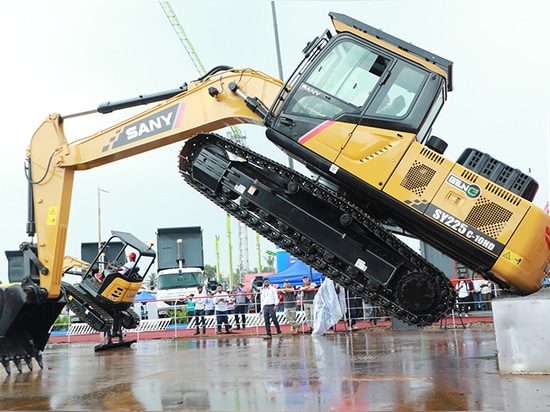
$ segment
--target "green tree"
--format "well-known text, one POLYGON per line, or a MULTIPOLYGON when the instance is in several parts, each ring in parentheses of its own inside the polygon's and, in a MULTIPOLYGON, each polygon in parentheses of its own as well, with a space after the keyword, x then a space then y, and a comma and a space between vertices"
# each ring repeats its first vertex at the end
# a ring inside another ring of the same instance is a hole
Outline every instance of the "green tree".
POLYGON ((215 265, 211 265, 205 264, 204 269, 205 276, 210 279, 216 279, 216 267, 215 265))
POLYGON ((156 272, 150 272, 147 278, 146 283, 148 286, 150 290, 156 290, 157 286, 157 276, 156 272))
POLYGON ((69 328, 70 321, 70 317, 67 315, 60 314, 55 321, 53 327, 52 325, 52 330, 56 331, 59 330, 68 330, 69 328))
POLYGON ((262 269, 262 273, 271 272, 275 271, 274 270, 274 265, 276 256, 269 254, 265 256, 263 256, 263 257, 266 262, 267 266, 262 269))
POLYGON ((187 308, 183 307, 185 308, 181 308, 174 310, 169 310, 168 312, 168 316, 171 320, 170 324, 174 324, 186 323, 191 321, 191 319, 188 319, 187 312, 188 314, 187 308))

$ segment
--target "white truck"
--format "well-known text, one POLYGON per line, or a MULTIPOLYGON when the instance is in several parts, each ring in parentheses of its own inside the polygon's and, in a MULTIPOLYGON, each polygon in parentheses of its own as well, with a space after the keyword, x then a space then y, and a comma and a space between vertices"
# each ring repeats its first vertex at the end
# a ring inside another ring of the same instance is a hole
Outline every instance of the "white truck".
POLYGON ((176 227, 172 228, 157 228, 157 263, 158 267, 157 276, 157 309, 159 317, 167 317, 170 311, 181 308, 186 307, 186 298, 191 294, 196 294, 198 286, 205 286, 207 280, 204 273, 203 240, 201 227, 176 227))

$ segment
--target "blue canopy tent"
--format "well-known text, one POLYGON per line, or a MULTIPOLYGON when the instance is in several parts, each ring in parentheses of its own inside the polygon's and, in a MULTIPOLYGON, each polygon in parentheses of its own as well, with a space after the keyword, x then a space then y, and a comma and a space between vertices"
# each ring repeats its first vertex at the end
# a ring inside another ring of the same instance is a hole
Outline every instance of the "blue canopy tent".
POLYGON ((310 278, 310 282, 313 282, 320 286, 324 277, 322 274, 299 260, 295 260, 297 261, 283 271, 273 274, 268 277, 271 284, 276 284, 280 287, 282 286, 285 279, 289 279, 292 286, 299 286, 303 284, 302 280, 303 276, 307 276, 310 278))
POLYGON ((156 296, 148 291, 142 290, 136 296, 134 300, 135 302, 152 301, 156 300, 156 296))
POLYGON ((140 314, 142 319, 156 319, 158 318, 156 302, 156 296, 148 291, 142 289, 136 296, 134 300, 135 304, 141 303, 140 308, 140 314), (151 311, 151 313, 148 312, 151 311))

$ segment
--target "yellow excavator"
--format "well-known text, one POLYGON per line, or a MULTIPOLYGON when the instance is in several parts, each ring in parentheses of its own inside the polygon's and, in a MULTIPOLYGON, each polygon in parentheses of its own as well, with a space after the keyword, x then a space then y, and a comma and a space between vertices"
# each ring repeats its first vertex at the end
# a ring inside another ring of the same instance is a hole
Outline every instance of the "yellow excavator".
MULTIPOLYGON (((21 246, 32 268, 21 284, 0 289, 0 358, 5 367, 41 357, 52 324, 64 305, 84 305, 80 312, 100 313, 99 320, 85 320, 116 337, 122 327, 133 327, 132 315, 125 312, 140 281, 117 278, 116 290, 94 286, 90 270, 101 265, 92 263, 78 289, 62 283, 64 255, 74 172, 96 167, 180 141, 186 141, 179 155, 179 170, 185 181, 208 199, 274 243, 364 299, 381 306, 394 317, 412 325, 429 325, 449 313, 456 301, 451 281, 444 273, 401 241, 391 228, 400 228, 499 285, 526 295, 540 289, 550 261, 550 217, 532 202, 539 186, 531 177, 480 151, 468 147, 456 161, 445 158, 446 141, 431 134, 432 127, 453 87, 452 62, 350 17, 329 12, 336 33, 327 30, 306 45, 303 60, 285 83, 256 70, 218 66, 198 79, 173 90, 98 106, 100 114, 143 104, 157 103, 147 110, 99 133, 69 144, 63 132, 64 117, 52 113, 34 134, 26 156, 30 195, 28 233, 34 241, 21 246), (264 126, 267 138, 292 158, 306 166, 313 175, 307 176, 214 133, 221 128, 242 122, 264 126), (113 303, 122 296, 126 299, 117 307, 113 303)), ((154 258, 149 246, 116 232, 132 248, 154 258)))

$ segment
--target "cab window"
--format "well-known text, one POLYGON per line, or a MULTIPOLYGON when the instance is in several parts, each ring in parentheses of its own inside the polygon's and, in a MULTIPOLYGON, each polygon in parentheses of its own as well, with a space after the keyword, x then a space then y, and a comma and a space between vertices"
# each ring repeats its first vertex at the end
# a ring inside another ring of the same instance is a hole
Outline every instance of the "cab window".
POLYGON ((389 64, 390 60, 358 44, 345 39, 333 47, 319 62, 309 74, 294 95, 289 103, 287 113, 292 113, 321 118, 331 118, 343 112, 360 112, 372 93, 389 64))
POLYGON ((425 71, 422 71, 412 66, 404 64, 401 61, 394 70, 385 92, 381 101, 376 106, 375 114, 390 117, 402 117, 406 115, 422 89, 422 87, 426 80, 427 75, 425 71))

